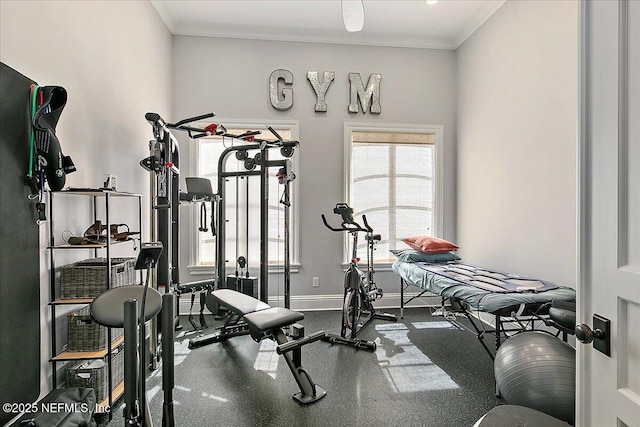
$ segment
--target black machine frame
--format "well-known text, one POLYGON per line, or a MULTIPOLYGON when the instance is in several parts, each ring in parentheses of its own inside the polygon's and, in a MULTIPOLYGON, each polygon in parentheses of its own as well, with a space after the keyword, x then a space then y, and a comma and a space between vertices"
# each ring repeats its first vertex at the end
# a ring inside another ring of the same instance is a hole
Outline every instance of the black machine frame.
MULTIPOLYGON (((223 283, 226 275, 225 236, 226 210, 224 204, 226 196, 225 180, 229 178, 260 176, 260 262, 259 285, 259 300, 268 303, 268 268, 269 262, 268 233, 269 229, 268 214, 269 207, 268 198, 268 169, 278 167, 285 178, 281 181, 285 186, 285 191, 288 195, 288 186, 295 178, 292 169, 291 161, 287 158, 292 156, 295 148, 299 146, 299 141, 284 141, 281 137, 271 126, 266 127, 277 139, 276 143, 254 137, 260 133, 255 131, 239 135, 224 133, 222 135, 250 142, 249 144, 231 146, 225 149, 219 158, 217 181, 218 191, 217 195, 221 202, 216 205, 216 219, 218 232, 216 242, 216 277, 219 284, 223 283), (244 160, 245 171, 227 171, 227 161, 233 153, 238 160, 244 160), (278 147, 286 160, 269 160, 269 150, 278 147), (253 158, 249 155, 254 152, 253 158)), ((290 283, 289 279, 290 267, 288 228, 289 210, 290 204, 285 203, 285 255, 284 259, 285 279, 285 307, 290 309, 290 283)))

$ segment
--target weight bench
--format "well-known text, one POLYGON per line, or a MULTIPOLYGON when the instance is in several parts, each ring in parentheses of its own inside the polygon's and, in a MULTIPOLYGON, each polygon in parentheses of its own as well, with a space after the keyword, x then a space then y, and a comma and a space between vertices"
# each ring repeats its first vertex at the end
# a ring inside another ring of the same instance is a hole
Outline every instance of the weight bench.
POLYGON ((271 307, 267 304, 246 294, 229 289, 218 289, 211 293, 212 297, 230 310, 231 314, 223 326, 217 329, 214 334, 193 338, 189 343, 189 348, 192 349, 215 342, 219 342, 234 336, 250 334, 254 341, 259 342, 265 338, 273 339, 278 344, 276 352, 284 357, 301 391, 292 396, 294 400, 301 404, 308 404, 316 402, 326 395, 326 391, 314 383, 307 371, 301 365, 301 348, 305 345, 321 339, 326 335, 324 331, 319 331, 304 337, 304 328, 296 323, 305 317, 302 313, 279 307, 271 307), (283 328, 290 326, 292 341, 284 333, 283 328))

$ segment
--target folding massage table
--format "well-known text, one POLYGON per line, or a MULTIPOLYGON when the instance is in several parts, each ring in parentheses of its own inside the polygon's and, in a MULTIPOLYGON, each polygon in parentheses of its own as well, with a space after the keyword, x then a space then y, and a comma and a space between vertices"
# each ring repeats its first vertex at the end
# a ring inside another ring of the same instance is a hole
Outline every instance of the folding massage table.
POLYGON ((304 318, 303 313, 280 307, 271 307, 267 304, 257 299, 243 293, 228 289, 217 289, 210 294, 220 305, 229 309, 231 313, 224 325, 217 329, 215 333, 195 338, 190 341, 189 348, 195 348, 215 342, 220 342, 234 336, 250 334, 254 341, 259 342, 266 337, 272 339, 277 343, 276 352, 284 357, 296 382, 300 388, 300 392, 293 395, 293 399, 301 404, 308 404, 316 402, 326 395, 326 391, 314 383, 311 377, 301 365, 301 348, 305 345, 324 338, 327 333, 319 331, 304 337, 304 328, 296 323, 304 318), (289 326, 293 339, 289 340, 283 329, 289 326))
POLYGON ((501 343, 501 335, 507 336, 508 332, 523 330, 520 320, 525 320, 532 325, 537 321, 543 322, 552 301, 574 301, 576 296, 575 289, 559 286, 550 282, 492 270, 464 263, 460 261, 438 263, 412 262, 403 261, 399 259, 392 266, 393 271, 400 276, 401 308, 401 318, 406 304, 428 292, 441 296, 443 309, 447 298, 454 312, 463 314, 470 322, 476 333, 479 340, 489 355, 493 359, 493 354, 484 341, 484 334, 488 332, 495 335, 495 346, 497 350, 501 343), (495 315, 494 329, 488 331, 480 321, 469 314, 473 312, 495 315), (412 296, 405 296, 405 292, 410 285, 422 289, 412 296), (508 323, 518 322, 519 328, 509 327, 508 323))

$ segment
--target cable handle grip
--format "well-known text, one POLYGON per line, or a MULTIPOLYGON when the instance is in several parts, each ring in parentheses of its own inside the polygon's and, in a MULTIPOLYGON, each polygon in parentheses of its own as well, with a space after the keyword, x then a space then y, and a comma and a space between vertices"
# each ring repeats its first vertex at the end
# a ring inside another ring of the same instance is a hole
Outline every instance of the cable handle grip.
POLYGON ((168 127, 173 129, 186 131, 199 132, 204 133, 205 129, 198 128, 191 126, 184 126, 186 125, 176 126, 168 125, 168 127))
POLYGON ((266 141, 267 142, 271 144, 269 145, 274 145, 278 147, 289 148, 295 148, 299 146, 300 145, 299 141, 293 140, 291 141, 274 142, 266 141))
POLYGON ((267 128, 280 142, 284 142, 283 139, 276 130, 272 128, 274 127, 268 125, 267 128))
POLYGON ((266 127, 273 136, 276 137, 277 141, 271 141, 263 140, 270 145, 275 145, 281 147, 290 147, 294 148, 299 146, 300 142, 295 140, 285 141, 277 131, 271 126, 267 125, 266 127))

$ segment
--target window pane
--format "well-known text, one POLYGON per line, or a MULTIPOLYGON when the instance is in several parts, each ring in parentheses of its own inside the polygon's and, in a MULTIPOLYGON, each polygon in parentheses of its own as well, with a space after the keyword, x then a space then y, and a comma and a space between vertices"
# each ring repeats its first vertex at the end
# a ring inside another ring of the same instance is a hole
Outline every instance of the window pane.
MULTIPOLYGON (((432 225, 433 218, 432 211, 428 210, 408 209, 397 209, 396 214, 396 233, 398 241, 406 237, 421 235, 432 235, 433 230, 432 225)), ((398 245, 398 248, 407 248, 403 245, 398 245)))
POLYGON ((433 145, 398 145, 396 149, 397 151, 397 157, 396 172, 399 174, 418 174, 422 176, 431 177, 433 176, 433 145))
POLYGON ((432 181, 424 177, 396 177, 396 205, 401 206, 419 206, 432 208, 433 200, 433 188, 432 181))
POLYGON ((353 184, 353 192, 354 196, 353 201, 353 205, 357 207, 357 212, 364 213, 372 209, 379 208, 388 208, 390 203, 389 184, 389 177, 380 177, 378 178, 370 178, 357 181, 353 184))
POLYGON ((357 143, 353 145, 352 158, 352 179, 357 180, 365 176, 371 175, 373 173, 387 175, 389 172, 389 146, 385 144, 363 144, 357 143))

